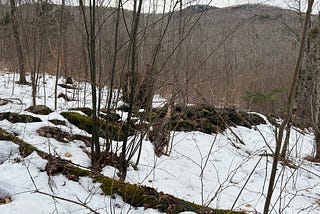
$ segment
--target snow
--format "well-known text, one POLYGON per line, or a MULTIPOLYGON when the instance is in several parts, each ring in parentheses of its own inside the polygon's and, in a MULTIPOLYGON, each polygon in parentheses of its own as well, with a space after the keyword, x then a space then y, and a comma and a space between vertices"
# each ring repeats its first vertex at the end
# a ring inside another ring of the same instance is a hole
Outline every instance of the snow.
MULTIPOLYGON (((127 182, 149 186, 183 199, 215 208, 240 210, 261 213, 263 209, 272 163, 272 159, 270 155, 275 148, 275 127, 269 123, 250 129, 243 127, 232 127, 221 134, 210 135, 199 132, 171 132, 172 147, 169 156, 155 157, 152 143, 144 138, 141 157, 137 170, 129 167, 126 180, 127 182), (244 145, 237 141, 237 137, 241 139, 244 145)), ((17 144, 7 141, 0 141, 0 197, 11 196, 12 202, 0 205, 0 213, 91 213, 89 209, 78 204, 83 204, 100 213, 160 213, 155 209, 134 208, 124 202, 119 196, 111 197, 103 195, 98 183, 94 183, 90 178, 82 177, 79 182, 70 181, 62 175, 50 176, 44 171, 47 162, 34 153, 25 158, 20 157, 17 144), (61 198, 67 199, 78 203, 72 203, 61 198)), ((63 143, 51 138, 45 138, 38 135, 36 130, 44 126, 55 126, 48 120, 54 119, 65 120, 59 113, 70 108, 77 107, 90 106, 91 96, 89 87, 82 83, 76 83, 80 90, 68 90, 59 87, 59 92, 67 92, 69 97, 75 97, 75 101, 67 102, 59 98, 57 111, 45 116, 31 114, 23 110, 31 105, 31 87, 18 85, 13 82, 19 78, 17 74, 1 72, 0 77, 0 98, 14 98, 11 103, 0 107, 0 113, 8 111, 29 114, 41 118, 42 122, 25 124, 21 123, 11 123, 6 120, 0 121, 0 127, 16 135, 40 150, 62 158, 84 167, 90 167, 90 160, 85 151, 89 150, 82 141, 75 140, 69 143, 63 143), (87 87, 87 94, 84 94, 84 87, 87 87), (67 151, 72 157, 66 156, 67 151), (85 102, 82 97, 87 97, 85 102)), ((313 154, 313 133, 292 128, 290 137, 289 154, 289 160, 299 168, 293 169, 279 163, 277 173, 277 183, 272 201, 273 208, 272 213, 320 213, 319 201, 320 183, 320 165, 308 161, 304 158, 313 154)), ((46 75, 40 82, 37 103, 46 105, 52 109, 54 108, 54 85, 55 77, 46 75)), ((56 126, 65 131, 74 134, 90 135, 84 131, 79 129, 66 121, 68 126, 56 126)), ((118 180, 117 169, 107 165, 101 172, 105 175, 118 180)), ((165 100, 159 96, 155 96, 154 106, 162 106, 165 100)), ((126 119, 126 113, 122 113, 122 119, 126 119)), ((103 94, 107 95, 107 90, 103 90, 103 94)), ((120 141, 117 146, 122 146, 120 141)), ((136 161, 135 155, 132 160, 136 161)))

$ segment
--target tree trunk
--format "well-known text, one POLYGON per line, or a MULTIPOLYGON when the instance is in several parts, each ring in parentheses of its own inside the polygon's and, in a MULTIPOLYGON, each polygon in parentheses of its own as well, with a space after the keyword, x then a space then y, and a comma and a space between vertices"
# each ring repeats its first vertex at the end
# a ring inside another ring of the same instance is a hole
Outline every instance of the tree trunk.
POLYGON ((314 50, 313 59, 315 59, 314 65, 315 63, 315 65, 313 81, 313 94, 312 94, 314 102, 314 106, 312 110, 313 112, 313 123, 312 121, 314 131, 315 133, 315 159, 319 159, 320 160, 320 112, 320 49, 319 51, 320 43, 320 31, 319 33, 320 27, 320 15, 319 13, 317 28, 317 33, 315 36, 314 34, 315 38, 314 44, 316 46, 312 49, 314 50))
POLYGON ((308 24, 311 17, 312 7, 315 0, 308 0, 308 6, 305 18, 303 29, 300 46, 299 52, 295 68, 294 74, 291 85, 288 98, 286 109, 286 114, 284 119, 279 128, 278 136, 277 134, 276 139, 276 147, 275 152, 273 158, 273 163, 269 183, 267 195, 264 207, 264 214, 268 214, 274 187, 277 168, 281 147, 283 139, 284 131, 289 122, 292 115, 294 99, 296 91, 297 86, 298 76, 302 64, 303 56, 307 34, 308 24))
POLYGON ((100 149, 99 134, 98 132, 99 128, 99 122, 97 112, 97 107, 96 74, 96 57, 95 53, 96 47, 96 35, 95 37, 96 30, 95 26, 96 22, 96 0, 90 0, 89 5, 89 26, 87 25, 87 21, 84 4, 82 0, 80 0, 79 3, 80 9, 83 17, 86 34, 87 45, 88 53, 89 66, 90 76, 90 80, 92 95, 92 118, 93 122, 92 129, 92 133, 91 156, 91 162, 93 168, 97 167, 100 159, 101 153, 100 149))
POLYGON ((15 42, 17 58, 18 58, 18 64, 19 68, 20 76, 18 83, 21 84, 25 84, 27 83, 26 79, 25 62, 25 58, 23 52, 21 43, 20 39, 19 26, 17 21, 16 12, 16 7, 15 0, 10 0, 11 14, 11 16, 12 30, 15 42))
POLYGON ((124 139, 122 147, 122 150, 120 158, 121 158, 120 168, 119 173, 120 171, 120 180, 124 181, 126 177, 127 171, 126 149, 128 139, 131 120, 134 104, 136 94, 135 93, 136 80, 137 50, 137 42, 138 28, 140 20, 140 16, 142 7, 142 4, 143 0, 135 0, 134 3, 133 18, 133 22, 132 31, 130 36, 131 54, 131 73, 130 96, 130 100, 128 114, 127 123, 124 132, 124 139))

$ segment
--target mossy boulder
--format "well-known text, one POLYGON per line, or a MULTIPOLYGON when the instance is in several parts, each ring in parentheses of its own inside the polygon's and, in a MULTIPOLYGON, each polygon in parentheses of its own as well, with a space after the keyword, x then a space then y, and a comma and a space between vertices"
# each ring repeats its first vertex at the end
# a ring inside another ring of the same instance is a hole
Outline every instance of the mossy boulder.
POLYGON ((250 124, 254 126, 257 125, 262 124, 266 124, 266 122, 262 117, 257 114, 253 113, 249 113, 248 116, 249 120, 248 120, 250 124))
MULTIPOLYGON (((76 126, 80 129, 84 130, 91 134, 92 134, 93 121, 90 117, 83 115, 80 114, 76 112, 62 112, 61 115, 66 118, 69 122, 76 126)), ((106 123, 105 121, 100 120, 98 126, 99 124, 99 133, 100 137, 107 138, 114 140, 119 140, 119 141, 123 140, 124 136, 124 134, 121 127, 115 125, 110 123, 106 123)))
MULTIPOLYGON (((195 131, 195 130, 210 134, 224 131, 228 126, 243 126, 249 128, 255 125, 262 124, 266 123, 263 118, 258 115, 259 114, 250 113, 230 108, 216 108, 213 106, 202 104, 198 105, 190 106, 185 106, 179 105, 175 106, 171 116, 171 130, 180 131, 195 131)), ((167 107, 160 107, 152 110, 152 119, 151 121, 156 123, 160 120, 165 116, 167 111, 167 107)))
POLYGON ((30 112, 31 112, 31 113, 43 115, 47 115, 53 112, 50 108, 44 105, 33 105, 35 106, 31 106, 28 108, 24 110, 30 112))
POLYGON ((76 112, 64 112, 60 113, 63 117, 67 119, 70 123, 76 126, 80 129, 87 131, 88 133, 92 133, 92 127, 93 123, 92 119, 86 116, 80 114, 76 112))
POLYGON ((78 108, 72 108, 69 110, 80 111, 90 117, 92 116, 92 109, 87 107, 82 107, 78 108))
POLYGON ((100 128, 99 131, 99 135, 104 138, 108 138, 113 140, 122 141, 124 138, 123 126, 118 126, 114 124, 103 122, 105 121, 100 121, 99 124, 100 128))
POLYGON ((203 118, 199 120, 198 119, 197 124, 199 124, 200 125, 199 130, 200 131, 201 131, 207 134, 218 133, 218 127, 212 124, 209 119, 205 118, 203 118))
POLYGON ((243 126, 249 128, 251 128, 251 125, 248 121, 248 114, 243 112, 239 112, 234 109, 226 109, 226 113, 225 111, 224 115, 226 123, 230 126, 234 126, 238 125, 239 126, 243 126))
POLYGON ((16 113, 8 112, 3 112, 5 113, 0 113, 0 117, 2 120, 5 119, 13 123, 25 123, 38 122, 42 122, 42 120, 40 118, 29 115, 20 114, 16 113))

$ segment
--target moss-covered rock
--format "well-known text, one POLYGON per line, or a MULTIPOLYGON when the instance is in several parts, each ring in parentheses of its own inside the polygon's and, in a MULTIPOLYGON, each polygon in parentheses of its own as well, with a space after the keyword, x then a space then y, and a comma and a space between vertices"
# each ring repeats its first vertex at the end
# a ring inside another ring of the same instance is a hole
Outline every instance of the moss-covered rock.
POLYGON ((256 125, 262 124, 266 124, 266 122, 262 117, 257 114, 253 113, 249 113, 251 114, 248 114, 248 119, 249 117, 248 121, 249 121, 251 125, 255 126, 256 125))
POLYGON ((38 129, 37 132, 40 136, 47 138, 52 138, 57 139, 55 140, 66 143, 70 142, 67 140, 71 140, 71 136, 73 136, 67 132, 63 131, 57 127, 45 126, 38 129))
POLYGON ((0 113, 0 117, 2 120, 5 119, 13 123, 26 123, 37 122, 41 122, 42 120, 40 118, 29 115, 20 114, 16 113, 8 112, 3 112, 5 113, 0 113))
MULTIPOLYGON (((244 126, 250 128, 255 125, 262 124, 266 123, 263 118, 256 114, 250 114, 246 112, 234 109, 224 109, 216 108, 213 106, 202 104, 201 105, 185 106, 179 105, 175 107, 171 117, 171 129, 177 131, 193 131, 197 130, 206 133, 215 133, 224 131, 228 126, 244 126)), ((165 115, 167 111, 167 107, 160 107, 152 110, 152 117, 151 122, 158 123, 165 115)))
POLYGON ((77 134, 75 135, 64 131, 56 127, 49 126, 45 126, 40 128, 37 130, 38 135, 48 138, 52 138, 60 142, 67 143, 72 142, 70 141, 78 140, 83 141, 86 146, 90 147, 91 145, 91 137, 89 137, 77 134))
POLYGON ((183 120, 181 121, 171 121, 171 130, 178 131, 194 131, 196 130, 196 126, 194 122, 190 120, 183 120))
POLYGON ((53 112, 50 108, 44 105, 34 105, 36 106, 31 106, 28 108, 24 110, 30 112, 31 112, 31 113, 43 115, 47 115, 53 112))
POLYGON ((119 126, 109 123, 103 122, 105 121, 100 121, 99 123, 100 127, 100 131, 99 132, 101 137, 105 138, 109 137, 108 138, 113 140, 122 141, 124 138, 123 126, 119 126))
POLYGON ((82 129, 88 132, 88 133, 92 133, 92 128, 93 122, 90 118, 75 112, 63 112, 61 113, 60 113, 63 117, 67 119, 70 123, 76 126, 80 129, 82 129))
POLYGON ((198 123, 200 125, 199 129, 200 127, 199 131, 209 134, 216 133, 218 133, 218 127, 212 124, 211 124, 210 120, 206 118, 203 118, 199 120, 198 123))
MULTIPOLYGON (((86 131, 91 134, 92 134, 93 120, 89 117, 80 114, 75 112, 62 112, 61 115, 66 118, 69 122, 81 129, 86 131)), ((119 141, 123 140, 124 136, 124 134, 122 128, 113 124, 100 120, 99 123, 99 135, 104 138, 108 138, 114 140, 119 140, 119 141)))
POLYGON ((243 112, 238 112, 234 109, 227 109, 227 112, 225 114, 225 119, 228 125, 234 125, 243 126, 249 128, 251 127, 250 123, 248 121, 248 114, 243 112))

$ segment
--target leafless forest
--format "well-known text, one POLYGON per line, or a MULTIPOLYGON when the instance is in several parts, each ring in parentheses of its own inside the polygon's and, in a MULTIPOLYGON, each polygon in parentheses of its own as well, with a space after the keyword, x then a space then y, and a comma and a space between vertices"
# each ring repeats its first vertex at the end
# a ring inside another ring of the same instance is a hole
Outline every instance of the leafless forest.
MULTIPOLYGON (((137 71, 136 80, 138 86, 151 75, 155 85, 154 90, 165 97, 170 97, 175 89, 178 102, 191 103, 201 103, 205 102, 217 106, 231 107, 267 112, 281 111, 288 89, 288 83, 291 79, 297 55, 304 15, 298 12, 265 5, 244 5, 225 8, 217 8, 205 5, 200 5, 180 8, 178 3, 169 12, 157 13, 142 13, 137 31, 137 71), (250 102, 250 93, 271 94, 273 98, 255 102, 250 102)), ((88 52, 86 34, 89 21, 89 8, 84 6, 83 12, 79 6, 65 6, 63 2, 59 4, 52 4, 46 1, 34 2, 23 1, 16 5, 16 16, 20 41, 23 53, 26 72, 40 74, 44 72, 64 76, 71 76, 76 79, 89 81, 90 77, 89 70, 90 64, 86 56, 88 52)), ((132 12, 122 9, 117 14, 117 8, 96 6, 96 30, 95 28, 97 85, 110 85, 111 76, 114 75, 113 87, 121 89, 128 77, 130 40, 132 20, 132 12)), ((11 9, 10 4, 1 4, 0 9, 1 18, 0 35, 0 64, 2 70, 20 70, 16 52, 15 36, 11 29, 11 9)))

